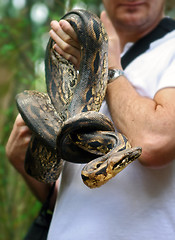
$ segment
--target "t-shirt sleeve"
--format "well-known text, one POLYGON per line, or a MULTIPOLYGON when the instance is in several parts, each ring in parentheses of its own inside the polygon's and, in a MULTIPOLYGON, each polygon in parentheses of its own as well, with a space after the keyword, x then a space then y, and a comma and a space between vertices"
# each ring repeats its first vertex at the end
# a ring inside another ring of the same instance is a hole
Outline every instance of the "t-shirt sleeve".
POLYGON ((175 55, 174 57, 169 63, 167 68, 162 72, 162 76, 160 76, 160 80, 158 85, 157 87, 157 91, 158 91, 164 88, 171 87, 175 87, 175 55))

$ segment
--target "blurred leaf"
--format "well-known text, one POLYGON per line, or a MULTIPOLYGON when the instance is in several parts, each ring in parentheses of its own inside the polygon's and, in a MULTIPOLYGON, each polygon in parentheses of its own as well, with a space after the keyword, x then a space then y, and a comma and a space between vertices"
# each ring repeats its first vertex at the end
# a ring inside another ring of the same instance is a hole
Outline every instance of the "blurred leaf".
POLYGON ((15 49, 15 46, 12 44, 7 44, 3 46, 0 48, 0 54, 4 55, 9 54, 10 54, 11 51, 15 49))

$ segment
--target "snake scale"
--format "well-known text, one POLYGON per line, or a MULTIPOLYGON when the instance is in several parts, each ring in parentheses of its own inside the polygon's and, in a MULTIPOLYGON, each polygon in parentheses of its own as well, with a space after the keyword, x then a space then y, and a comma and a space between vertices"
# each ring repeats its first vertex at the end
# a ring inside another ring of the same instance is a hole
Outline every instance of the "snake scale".
POLYGON ((77 34, 79 42, 81 46, 81 61, 78 73, 73 65, 54 50, 54 41, 50 38, 46 49, 45 66, 47 93, 43 93, 32 90, 27 90, 17 95, 16 99, 18 110, 26 123, 33 133, 26 155, 25 164, 25 168, 28 174, 40 181, 49 183, 56 181, 62 169, 64 160, 75 163, 85 163, 81 173, 83 182, 89 187, 93 188, 101 186, 141 155, 141 147, 131 148, 127 138, 119 132, 115 133, 113 124, 104 114, 98 113, 106 92, 108 77, 108 37, 99 18, 94 14, 84 10, 74 10, 68 13, 62 18, 69 22, 77 34))

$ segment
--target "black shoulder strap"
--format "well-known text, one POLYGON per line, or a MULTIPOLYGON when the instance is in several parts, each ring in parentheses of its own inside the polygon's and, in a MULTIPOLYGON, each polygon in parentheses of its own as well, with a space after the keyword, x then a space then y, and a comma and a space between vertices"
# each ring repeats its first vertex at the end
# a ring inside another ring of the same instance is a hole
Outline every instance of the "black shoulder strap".
POLYGON ((121 60, 122 66, 124 70, 130 62, 131 62, 138 56, 144 52, 149 48, 151 42, 163 37, 163 36, 172 31, 175 30, 175 20, 167 17, 161 20, 161 21, 155 29, 147 35, 136 42, 124 55, 121 60))

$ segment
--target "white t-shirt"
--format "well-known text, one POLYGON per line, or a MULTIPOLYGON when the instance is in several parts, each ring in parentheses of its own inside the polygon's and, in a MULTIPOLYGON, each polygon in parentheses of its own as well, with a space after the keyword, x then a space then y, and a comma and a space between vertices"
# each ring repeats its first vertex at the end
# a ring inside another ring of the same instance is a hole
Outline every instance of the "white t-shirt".
MULTIPOLYGON (((90 190, 84 185, 81 178, 81 170, 83 166, 82 164, 65 163, 54 213, 48 237, 49 240, 146 240, 175 240, 175 161, 160 169, 150 169, 142 166, 137 160, 100 188, 90 190)), ((175 30, 165 36, 161 39, 153 42, 145 53, 135 59, 125 70, 125 74, 140 95, 153 98, 156 92, 161 89, 167 87, 175 87, 175 30)), ((102 112, 109 116, 106 102, 104 102, 101 109, 102 112)))

